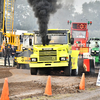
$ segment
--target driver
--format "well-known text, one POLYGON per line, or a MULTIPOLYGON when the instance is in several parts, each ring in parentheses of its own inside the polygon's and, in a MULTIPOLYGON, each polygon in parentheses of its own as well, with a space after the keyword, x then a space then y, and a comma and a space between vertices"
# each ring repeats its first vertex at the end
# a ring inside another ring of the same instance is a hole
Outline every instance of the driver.
POLYGON ((84 37, 82 33, 81 34, 80 32, 79 37, 84 37))
POLYGON ((99 47, 99 46, 98 42, 95 42, 95 47, 99 47))

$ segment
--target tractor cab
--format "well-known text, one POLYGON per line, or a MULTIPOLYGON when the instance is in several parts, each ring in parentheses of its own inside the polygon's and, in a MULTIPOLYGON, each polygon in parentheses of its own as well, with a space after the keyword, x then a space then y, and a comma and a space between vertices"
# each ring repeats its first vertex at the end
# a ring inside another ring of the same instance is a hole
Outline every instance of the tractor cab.
POLYGON ((89 41, 89 49, 90 47, 89 51, 91 55, 91 56, 95 57, 95 63, 97 66, 100 62, 100 38, 90 38, 89 41))
POLYGON ((28 50, 29 48, 33 50, 33 41, 34 33, 23 33, 22 37, 23 39, 23 44, 22 48, 23 52, 24 50, 28 50))
POLYGON ((86 40, 87 42, 86 37, 86 31, 74 31, 73 29, 72 34, 72 35, 74 39, 74 45, 77 47, 86 47, 86 40))
POLYGON ((79 50, 80 52, 79 53, 79 57, 82 58, 84 53, 88 53, 89 51, 89 47, 87 45, 88 37, 89 35, 87 27, 87 23, 83 23, 73 22, 71 25, 71 35, 74 39, 74 44, 72 46, 72 50, 79 50))

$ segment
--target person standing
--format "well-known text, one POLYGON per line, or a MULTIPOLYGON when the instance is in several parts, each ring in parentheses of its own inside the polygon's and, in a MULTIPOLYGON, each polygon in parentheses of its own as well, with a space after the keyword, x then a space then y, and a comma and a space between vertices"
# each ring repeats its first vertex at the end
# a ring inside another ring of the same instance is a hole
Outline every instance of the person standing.
POLYGON ((99 46, 98 42, 95 42, 95 47, 99 47, 99 46))
POLYGON ((7 54, 7 49, 4 44, 3 48, 3 52, 4 62, 4 66, 6 66, 6 62, 7 54))
POLYGON ((8 64, 10 68, 10 59, 9 61, 10 53, 11 53, 10 46, 5 47, 4 45, 3 50, 4 62, 4 66, 6 66, 6 60, 8 57, 8 64))
POLYGON ((12 67, 16 66, 15 65, 15 59, 14 58, 16 54, 16 48, 15 50, 14 45, 12 45, 11 52, 11 53, 13 60, 13 66, 12 67))
POLYGON ((14 58, 16 54, 16 48, 15 50, 14 45, 12 45, 11 52, 12 58, 14 58))
POLYGON ((11 49, 9 44, 7 50, 7 55, 9 67, 10 67, 10 60, 9 60, 11 53, 11 49))

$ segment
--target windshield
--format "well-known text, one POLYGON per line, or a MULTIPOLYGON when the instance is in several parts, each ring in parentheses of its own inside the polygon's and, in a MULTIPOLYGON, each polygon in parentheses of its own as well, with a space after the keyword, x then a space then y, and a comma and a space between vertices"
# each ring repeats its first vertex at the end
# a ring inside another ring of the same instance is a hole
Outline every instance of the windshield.
POLYGON ((23 35, 23 46, 32 46, 33 44, 33 36, 29 36, 25 35, 24 37, 23 35))
POLYGON ((72 31, 72 34, 73 38, 85 38, 86 36, 86 31, 72 31))
MULTIPOLYGON (((50 44, 66 44, 67 42, 67 34, 65 33, 66 34, 62 33, 64 34, 60 33, 62 34, 56 34, 52 33, 54 34, 48 34, 48 39, 50 39, 49 45, 50 44)), ((35 34, 35 44, 42 44, 41 38, 39 34, 35 34)))

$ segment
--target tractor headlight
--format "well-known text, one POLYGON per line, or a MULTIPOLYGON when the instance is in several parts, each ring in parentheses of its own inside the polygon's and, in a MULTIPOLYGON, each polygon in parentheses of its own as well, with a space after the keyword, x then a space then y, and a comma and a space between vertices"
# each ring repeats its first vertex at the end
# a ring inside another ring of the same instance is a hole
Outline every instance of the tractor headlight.
POLYGON ((37 60, 37 58, 31 58, 31 62, 36 62, 37 60))
POLYGON ((67 59, 65 57, 61 57, 60 59, 61 61, 65 61, 67 59))
POLYGON ((99 51, 95 51, 98 52, 99 54, 99 51))
POLYGON ((94 52, 94 50, 91 51, 94 52))

